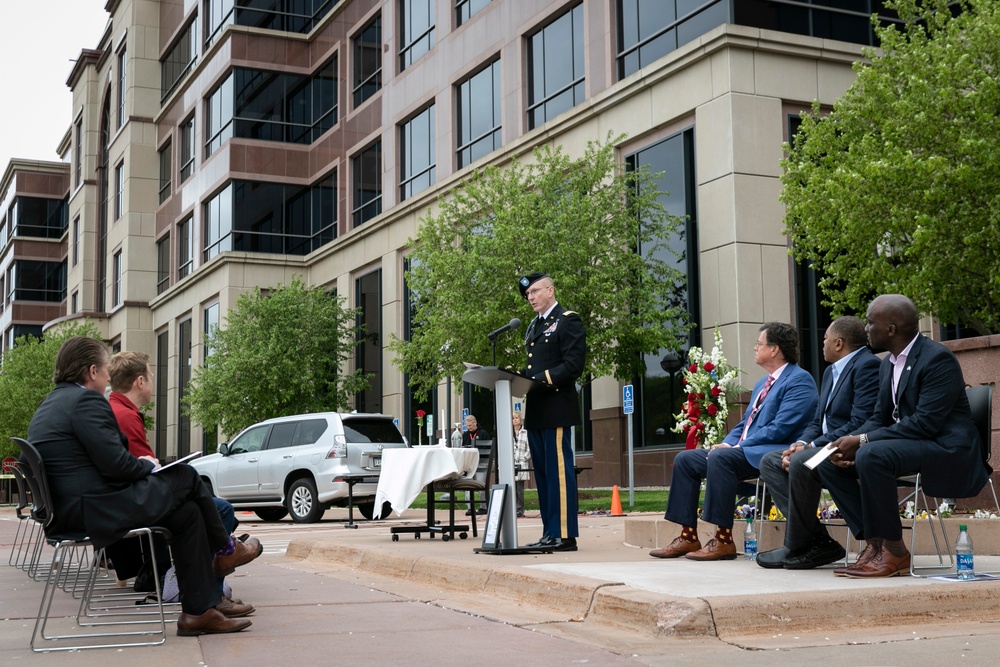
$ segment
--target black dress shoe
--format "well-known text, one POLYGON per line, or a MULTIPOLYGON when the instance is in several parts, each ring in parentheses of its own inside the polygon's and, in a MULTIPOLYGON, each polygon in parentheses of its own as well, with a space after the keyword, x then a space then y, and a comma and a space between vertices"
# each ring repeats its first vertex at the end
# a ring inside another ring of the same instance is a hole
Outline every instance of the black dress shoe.
POLYGON ((839 543, 833 540, 827 542, 813 545, 808 551, 800 555, 793 554, 783 562, 783 568, 788 569, 811 569, 824 566, 838 561, 844 558, 845 550, 839 543))
POLYGON ((550 547, 555 539, 548 536, 543 536, 541 539, 534 543, 526 545, 527 548, 533 548, 550 547))
POLYGON ((783 562, 791 555, 791 551, 787 548, 783 546, 778 548, 758 553, 756 561, 759 566, 769 569, 779 569, 783 567, 783 562))
POLYGON ((576 551, 578 550, 577 543, 575 538, 554 538, 546 546, 553 549, 553 551, 559 552, 576 551))

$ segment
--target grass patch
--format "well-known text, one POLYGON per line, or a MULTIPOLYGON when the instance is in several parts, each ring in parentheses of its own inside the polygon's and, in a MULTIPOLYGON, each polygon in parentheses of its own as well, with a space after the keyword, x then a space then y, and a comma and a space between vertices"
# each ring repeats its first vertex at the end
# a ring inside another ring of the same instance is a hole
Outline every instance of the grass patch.
MULTIPOLYGON (((635 503, 633 507, 629 506, 629 494, 627 489, 619 489, 623 512, 654 512, 661 513, 665 511, 667 501, 668 491, 664 490, 643 490, 637 489, 634 493, 635 503)), ((582 513, 602 510, 610 511, 612 494, 612 489, 578 489, 579 509, 582 513)), ((536 489, 525 489, 525 505, 527 511, 539 511, 536 489)), ((421 493, 410 507, 426 509, 426 494, 421 493)), ((461 492, 460 498, 465 498, 464 492, 461 492)), ((439 500, 442 494, 436 494, 439 500)))

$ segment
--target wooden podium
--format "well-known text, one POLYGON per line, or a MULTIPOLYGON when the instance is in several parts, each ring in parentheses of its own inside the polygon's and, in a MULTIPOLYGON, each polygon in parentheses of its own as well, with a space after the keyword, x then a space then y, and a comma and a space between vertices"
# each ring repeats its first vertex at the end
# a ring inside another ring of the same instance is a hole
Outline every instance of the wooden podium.
POLYGON ((462 377, 463 381, 478 386, 494 390, 496 402, 496 443, 498 460, 499 484, 492 489, 482 547, 473 549, 478 553, 486 553, 502 555, 528 553, 552 553, 553 549, 542 547, 518 547, 516 507, 513 498, 515 488, 511 399, 515 395, 520 396, 526 394, 535 381, 511 371, 494 367, 478 367, 467 370, 462 377), (499 506, 494 506, 494 498, 503 499, 499 506))

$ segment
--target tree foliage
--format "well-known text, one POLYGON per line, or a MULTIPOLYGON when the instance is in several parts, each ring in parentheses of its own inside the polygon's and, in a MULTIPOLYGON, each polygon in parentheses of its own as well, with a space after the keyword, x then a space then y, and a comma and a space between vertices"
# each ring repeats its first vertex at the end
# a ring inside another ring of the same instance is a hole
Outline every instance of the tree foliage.
POLYGON ((960 322, 984 334, 1000 330, 1000 187, 1000 26, 1000 5, 994 1, 898 0, 892 4, 906 21, 904 28, 877 28, 882 51, 866 50, 870 64, 856 64, 857 79, 826 116, 817 105, 806 115, 784 162, 782 201, 786 204, 786 232, 791 236, 793 256, 821 270, 824 296, 837 313, 863 312, 874 293, 897 292, 910 296, 923 311, 937 314, 945 322, 960 322))
POLYGON ((42 339, 31 336, 22 336, 16 339, 14 348, 4 353, 2 366, 0 366, 0 457, 19 456, 20 451, 9 438, 14 437, 26 437, 29 424, 37 408, 45 397, 54 389, 53 376, 57 352, 65 340, 74 336, 87 336, 100 340, 100 333, 92 323, 87 321, 64 326, 48 331, 42 339))
POLYGON ((227 315, 225 328, 216 329, 208 335, 207 346, 212 351, 205 364, 196 370, 186 401, 192 418, 209 429, 220 426, 225 434, 234 435, 244 428, 265 419, 296 414, 348 409, 352 395, 368 386, 362 372, 345 373, 340 369, 353 355, 356 344, 355 311, 346 309, 340 299, 324 288, 306 286, 299 277, 288 284, 270 288, 264 293, 259 288, 240 296, 235 307, 227 315))
POLYGON ((609 136, 605 143, 590 142, 582 159, 572 160, 559 149, 537 148, 532 163, 515 160, 507 167, 486 166, 440 201, 439 210, 422 218, 406 278, 415 302, 414 327, 409 341, 394 339, 390 345, 398 355, 394 362, 409 374, 411 384, 427 391, 447 376, 460 377, 464 361, 491 364, 491 349, 486 335, 518 316, 524 324, 520 331, 499 336, 496 347, 498 366, 523 368, 523 334, 534 313, 517 288, 519 277, 538 270, 553 275, 558 302, 580 314, 588 330, 587 374, 631 378, 644 372, 642 354, 664 349, 677 350, 686 338, 688 326, 683 298, 684 273, 660 258, 672 252, 666 242, 683 228, 683 219, 668 215, 658 201, 657 181, 645 170, 628 172, 616 161, 614 144, 622 139, 609 136))

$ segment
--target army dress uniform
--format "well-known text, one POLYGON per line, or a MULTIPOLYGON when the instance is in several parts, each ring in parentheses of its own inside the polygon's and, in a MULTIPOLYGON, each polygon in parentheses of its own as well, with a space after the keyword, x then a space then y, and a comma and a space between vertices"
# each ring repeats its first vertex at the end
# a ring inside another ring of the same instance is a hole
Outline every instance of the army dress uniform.
MULTIPOLYGON (((579 315, 556 302, 544 320, 540 314, 529 325, 526 336, 527 367, 521 373, 540 383, 532 386, 527 395, 524 419, 535 476, 544 531, 543 539, 559 540, 574 539, 579 535, 577 516, 578 512, 577 487, 570 427, 581 423, 576 381, 583 372, 586 353, 586 330, 579 315)), ((528 287, 522 283, 522 293, 528 287)))

